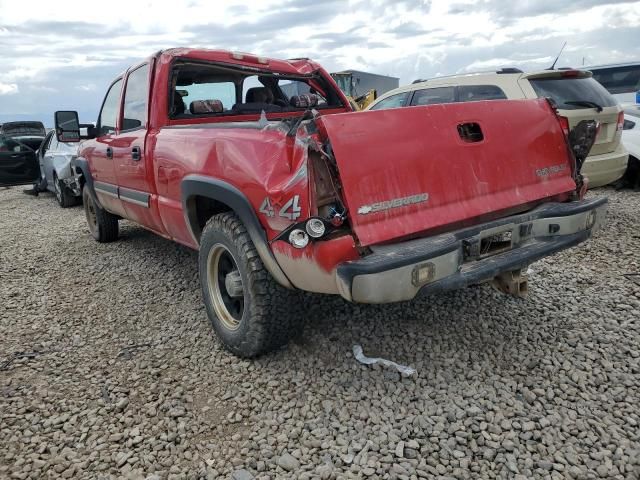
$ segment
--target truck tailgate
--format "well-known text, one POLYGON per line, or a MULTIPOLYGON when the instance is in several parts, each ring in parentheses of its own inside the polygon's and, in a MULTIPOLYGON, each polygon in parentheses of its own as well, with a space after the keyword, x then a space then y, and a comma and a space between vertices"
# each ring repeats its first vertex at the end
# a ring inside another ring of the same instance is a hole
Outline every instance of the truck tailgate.
POLYGON ((319 120, 319 127, 328 137, 337 164, 352 225, 361 245, 371 245, 471 219, 486 214, 525 205, 549 197, 573 191, 576 187, 572 174, 572 159, 569 155, 564 135, 556 116, 545 99, 530 100, 469 102, 322 116, 319 120))

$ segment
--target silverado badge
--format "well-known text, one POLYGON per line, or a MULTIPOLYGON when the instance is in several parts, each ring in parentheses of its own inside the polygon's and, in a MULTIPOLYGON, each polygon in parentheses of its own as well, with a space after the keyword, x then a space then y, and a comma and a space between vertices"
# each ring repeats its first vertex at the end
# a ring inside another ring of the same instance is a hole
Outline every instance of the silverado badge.
POLYGON ((423 193, 410 196, 398 198, 386 201, 378 202, 368 205, 363 205, 358 208, 358 214, 363 215, 387 210, 410 205, 428 201, 429 197, 429 193, 423 193))

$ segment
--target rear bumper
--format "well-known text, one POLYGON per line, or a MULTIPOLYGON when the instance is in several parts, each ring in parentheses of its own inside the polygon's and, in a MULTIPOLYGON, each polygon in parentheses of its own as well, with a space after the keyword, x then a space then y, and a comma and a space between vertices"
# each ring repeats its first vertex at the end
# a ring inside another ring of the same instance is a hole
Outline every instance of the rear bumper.
POLYGON ((589 179, 588 187, 600 187, 614 182, 622 177, 626 171, 628 160, 628 154, 621 141, 620 144, 616 150, 610 153, 588 156, 582 168, 582 174, 589 179))
POLYGON ((522 268, 537 260, 578 244, 588 239, 602 223, 606 215, 607 198, 600 198, 575 202, 546 204, 526 213, 507 217, 442 235, 397 244, 372 247, 373 253, 365 258, 340 264, 336 272, 339 293, 347 300, 362 303, 386 303, 413 299, 417 294, 425 294, 460 288, 492 279, 501 273, 522 268), (482 255, 489 243, 487 238, 495 238, 496 234, 509 239, 510 247, 489 256, 482 255))

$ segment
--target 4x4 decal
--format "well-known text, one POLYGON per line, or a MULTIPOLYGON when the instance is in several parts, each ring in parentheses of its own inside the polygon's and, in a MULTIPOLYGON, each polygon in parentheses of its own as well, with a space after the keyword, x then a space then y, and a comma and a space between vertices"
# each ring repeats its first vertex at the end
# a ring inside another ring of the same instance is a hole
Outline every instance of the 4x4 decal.
POLYGON ((268 217, 273 217, 275 213, 270 201, 268 197, 265 197, 259 209, 259 212, 264 214, 268 217))
MULTIPOLYGON (((301 216, 301 208, 299 204, 299 195, 294 195, 279 209, 278 216, 291 220, 295 220, 301 216)), ((258 211, 269 217, 275 217, 275 209, 269 197, 265 197, 258 211)))

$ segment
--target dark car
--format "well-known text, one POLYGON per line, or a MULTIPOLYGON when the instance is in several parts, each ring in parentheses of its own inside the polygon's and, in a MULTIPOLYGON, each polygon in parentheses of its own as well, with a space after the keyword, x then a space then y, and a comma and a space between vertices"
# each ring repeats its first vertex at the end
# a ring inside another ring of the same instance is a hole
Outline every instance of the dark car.
POLYGON ((45 126, 40 122, 34 121, 19 121, 0 124, 0 186, 34 184, 40 181, 40 174, 39 163, 36 152, 40 146, 46 134, 45 126))

